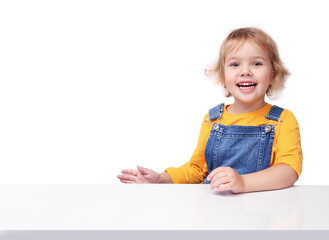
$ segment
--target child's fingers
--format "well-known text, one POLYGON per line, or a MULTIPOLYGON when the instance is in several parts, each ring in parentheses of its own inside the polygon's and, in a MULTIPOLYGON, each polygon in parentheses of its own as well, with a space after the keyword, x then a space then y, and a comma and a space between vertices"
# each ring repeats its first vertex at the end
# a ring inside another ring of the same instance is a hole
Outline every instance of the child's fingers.
POLYGON ((124 169, 121 171, 121 173, 126 174, 130 174, 136 176, 137 176, 138 172, 138 170, 134 170, 124 169))
POLYGON ((122 180, 119 181, 123 183, 131 184, 136 183, 134 181, 122 180))
POLYGON ((137 169, 144 175, 148 173, 149 171, 149 169, 138 166, 137 165, 137 169))
POLYGON ((223 171, 216 172, 218 173, 216 174, 211 178, 211 182, 215 182, 216 180, 224 177, 228 177, 229 175, 227 171, 223 170, 223 171))
POLYGON ((213 176, 219 173, 220 172, 226 171, 224 170, 227 168, 223 167, 219 167, 215 169, 208 175, 207 180, 209 181, 213 179, 211 178, 215 177, 213 176))
POLYGON ((217 187, 216 190, 219 191, 224 191, 231 190, 231 184, 229 183, 227 184, 223 184, 217 187))
POLYGON ((131 175, 125 174, 121 175, 119 175, 116 177, 120 179, 120 180, 135 181, 136 179, 136 177, 131 175))
POLYGON ((225 176, 218 178, 214 179, 211 181, 210 188, 211 190, 216 188, 222 185, 226 185, 226 184, 230 183, 231 179, 227 176, 225 176))

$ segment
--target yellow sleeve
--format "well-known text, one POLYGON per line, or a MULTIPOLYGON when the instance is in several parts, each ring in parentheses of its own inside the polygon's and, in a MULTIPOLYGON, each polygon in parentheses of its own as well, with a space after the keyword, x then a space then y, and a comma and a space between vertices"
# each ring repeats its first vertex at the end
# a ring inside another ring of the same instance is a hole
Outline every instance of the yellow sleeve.
POLYGON ((296 172, 299 178, 302 171, 302 162, 303 160, 299 127, 298 123, 294 115, 288 110, 284 110, 282 113, 281 118, 283 120, 282 124, 281 124, 273 154, 274 154, 274 159, 273 166, 279 164, 286 164, 293 168, 296 172))
POLYGON ((207 174, 207 167, 205 159, 205 153, 204 155, 205 148, 211 129, 211 125, 205 123, 205 120, 209 118, 207 113, 203 120, 203 122, 200 131, 198 142, 196 148, 191 157, 190 161, 179 167, 178 168, 170 167, 165 170, 170 176, 174 184, 175 183, 201 183, 204 179, 207 174))

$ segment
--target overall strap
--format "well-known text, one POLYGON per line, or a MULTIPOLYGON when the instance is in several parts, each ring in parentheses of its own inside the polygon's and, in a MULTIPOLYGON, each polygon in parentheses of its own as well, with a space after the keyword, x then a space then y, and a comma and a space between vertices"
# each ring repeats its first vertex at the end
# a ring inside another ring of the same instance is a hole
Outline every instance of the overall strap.
POLYGON ((206 121, 210 120, 217 119, 221 118, 223 111, 224 107, 224 103, 222 103, 213 108, 209 110, 209 117, 206 121))
POLYGON ((267 116, 266 114, 266 118, 270 120, 281 121, 280 116, 282 112, 284 109, 279 107, 275 105, 273 105, 270 110, 268 114, 267 116))

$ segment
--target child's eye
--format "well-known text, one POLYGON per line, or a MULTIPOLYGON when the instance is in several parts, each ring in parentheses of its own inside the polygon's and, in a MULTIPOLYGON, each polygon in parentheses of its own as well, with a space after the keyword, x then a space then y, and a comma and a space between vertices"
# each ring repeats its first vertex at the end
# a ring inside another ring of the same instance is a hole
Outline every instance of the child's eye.
POLYGON ((260 62, 254 62, 253 65, 255 66, 259 66, 264 65, 260 62))
POLYGON ((231 63, 230 66, 235 67, 239 66, 239 64, 237 63, 231 63))

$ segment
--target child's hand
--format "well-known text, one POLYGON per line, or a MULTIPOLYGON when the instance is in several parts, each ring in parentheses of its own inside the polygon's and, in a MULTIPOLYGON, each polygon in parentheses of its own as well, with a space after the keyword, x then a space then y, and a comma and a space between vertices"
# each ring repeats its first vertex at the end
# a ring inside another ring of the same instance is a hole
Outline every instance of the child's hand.
POLYGON ((145 168, 138 166, 137 167, 138 170, 131 170, 125 169, 120 172, 124 174, 116 176, 120 179, 121 182, 126 183, 159 183, 160 181, 160 174, 159 174, 154 171, 150 169, 145 168))
POLYGON ((210 188, 211 189, 215 189, 215 187, 217 191, 223 191, 230 190, 234 193, 239 193, 244 192, 245 187, 245 183, 243 177, 236 172, 233 168, 229 167, 219 167, 215 169, 208 175, 207 180, 211 181, 210 188))

